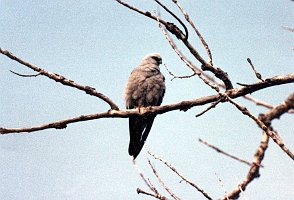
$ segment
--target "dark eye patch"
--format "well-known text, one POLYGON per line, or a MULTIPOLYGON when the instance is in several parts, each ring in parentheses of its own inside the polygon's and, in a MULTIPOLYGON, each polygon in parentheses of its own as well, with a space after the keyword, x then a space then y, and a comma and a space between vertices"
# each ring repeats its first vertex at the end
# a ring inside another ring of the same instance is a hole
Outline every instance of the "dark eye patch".
POLYGON ((154 56, 152 56, 152 59, 156 60, 157 62, 163 60, 161 58, 154 56))

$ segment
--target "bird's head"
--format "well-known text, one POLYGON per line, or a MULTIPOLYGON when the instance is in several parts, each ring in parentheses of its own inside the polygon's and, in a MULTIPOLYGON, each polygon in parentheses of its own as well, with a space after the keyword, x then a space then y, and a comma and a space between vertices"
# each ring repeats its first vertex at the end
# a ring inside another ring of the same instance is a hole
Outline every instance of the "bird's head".
POLYGON ((151 64, 155 64, 159 66, 161 63, 162 65, 162 59, 159 53, 150 53, 152 54, 148 54, 144 56, 141 63, 148 64, 146 63, 151 64))

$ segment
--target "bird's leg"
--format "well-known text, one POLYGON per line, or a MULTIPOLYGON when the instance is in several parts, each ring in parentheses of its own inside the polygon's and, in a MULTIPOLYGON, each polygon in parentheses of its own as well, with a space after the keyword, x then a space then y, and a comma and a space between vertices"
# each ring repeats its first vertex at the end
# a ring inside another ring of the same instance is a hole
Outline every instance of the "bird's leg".
POLYGON ((139 106, 137 107, 140 114, 141 114, 141 110, 142 106, 139 106))

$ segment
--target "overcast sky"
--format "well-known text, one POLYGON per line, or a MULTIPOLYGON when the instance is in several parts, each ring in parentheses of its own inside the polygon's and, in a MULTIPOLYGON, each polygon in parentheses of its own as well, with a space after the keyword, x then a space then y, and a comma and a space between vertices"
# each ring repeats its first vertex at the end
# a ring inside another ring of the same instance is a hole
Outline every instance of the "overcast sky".
MULTIPOLYGON (((94 87, 117 103, 120 108, 124 108, 123 91, 129 74, 145 54, 153 52, 161 53, 163 60, 172 72, 178 75, 187 75, 192 74, 177 57, 163 36, 156 22, 131 11, 114 1, 34 1, 0 0, 0 47, 8 50, 21 58, 49 71, 60 74, 81 84, 94 87)), ((136 193, 136 187, 148 190, 133 168, 127 151, 129 139, 128 119, 103 119, 73 124, 62 130, 45 130, 40 132, 3 135, 0 139, 0 198, 4 200, 13 199, 64 199, 77 200, 108 199, 153 199, 136 193)), ((230 104, 221 104, 198 119, 194 116, 207 107, 194 107, 186 112, 176 111, 157 116, 145 147, 137 159, 138 164, 147 176, 163 191, 151 172, 146 159, 148 149, 166 159, 191 180, 201 187, 214 198, 223 197, 224 191, 229 191, 247 175, 248 167, 231 159, 220 155, 197 141, 199 137, 227 151, 250 161, 260 141, 261 131, 253 121, 243 115, 230 104), (223 186, 218 182, 219 177, 222 181, 223 186)), ((237 82, 252 83, 257 81, 246 60, 249 56, 264 78, 291 73, 294 68, 294 34, 281 27, 294 27, 294 4, 291 0, 243 1, 180 1, 203 35, 211 48, 215 65, 220 67, 228 73, 235 87, 237 82)), ((10 73, 9 69, 24 74, 33 74, 34 72, 0 54, 0 89, 1 93, 0 106, 0 127, 29 127, 86 114, 106 111, 110 108, 99 99, 72 88, 64 86, 45 77, 23 78, 10 73)), ((271 141, 264 162, 265 168, 261 169, 261 177, 249 185, 245 192, 247 199, 291 199, 294 195, 294 170, 292 161, 271 141)), ((214 94, 212 90, 195 77, 183 80, 173 80, 163 66, 161 70, 166 78, 166 93, 163 104, 173 103, 214 94)), ((184 199, 202 199, 201 195, 156 161, 152 160, 158 172, 169 187, 184 199)), ((275 105, 281 103, 294 88, 292 83, 256 92, 252 96, 275 105)), ((272 123, 291 150, 294 150, 293 132, 294 128, 293 115, 287 114, 272 123)), ((172 22, 174 20, 151 0, 127 1, 145 10, 156 12, 159 8, 162 18, 172 22)), ((237 100, 257 115, 267 110, 242 99, 237 100)), ((190 40, 204 56, 204 51, 194 33, 190 31, 190 40)), ((177 14, 181 15, 171 0, 162 1, 177 14)), ((182 45, 178 46, 186 52, 182 45)))

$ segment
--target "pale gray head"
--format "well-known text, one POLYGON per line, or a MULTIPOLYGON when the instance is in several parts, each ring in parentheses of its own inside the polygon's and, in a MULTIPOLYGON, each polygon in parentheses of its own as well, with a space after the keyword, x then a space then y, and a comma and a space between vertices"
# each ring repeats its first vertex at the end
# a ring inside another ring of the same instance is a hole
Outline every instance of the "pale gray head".
POLYGON ((162 64, 162 59, 159 53, 150 53, 152 54, 148 54, 144 56, 141 62, 142 65, 149 64, 154 64, 158 66, 161 64, 162 64))

